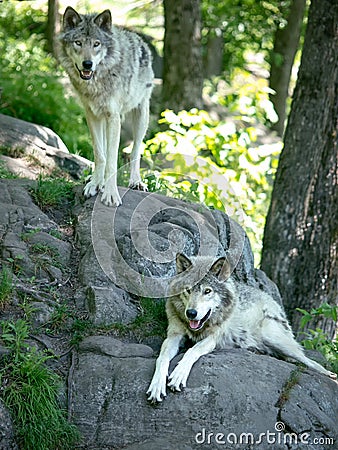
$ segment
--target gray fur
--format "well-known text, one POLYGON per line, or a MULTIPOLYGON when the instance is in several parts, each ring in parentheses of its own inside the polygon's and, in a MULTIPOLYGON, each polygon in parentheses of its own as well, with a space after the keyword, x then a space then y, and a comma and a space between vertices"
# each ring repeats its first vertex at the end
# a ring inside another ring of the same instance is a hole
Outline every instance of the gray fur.
MULTIPOLYGON (((273 355, 284 355, 303 363, 313 370, 336 379, 336 375, 305 356, 301 347, 295 340, 283 309, 271 296, 260 290, 237 282, 231 277, 229 265, 224 258, 220 258, 211 267, 208 273, 194 286, 187 285, 180 294, 169 298, 166 305, 166 310, 168 318, 168 328, 167 337, 162 345, 160 354, 157 360, 154 376, 147 392, 150 401, 159 402, 166 396, 166 389, 168 370, 170 361, 178 352, 180 341, 187 335, 195 344, 192 348, 188 349, 184 356, 169 376, 169 387, 178 391, 185 386, 192 366, 201 356, 211 352, 217 348, 221 349, 230 346, 254 350, 273 355), (196 315, 192 320, 191 314, 196 315)), ((193 262, 183 255, 177 255, 177 273, 186 271, 187 277, 193 262)))
POLYGON ((131 156, 131 165, 130 188, 145 189, 140 177, 139 169, 140 163, 140 149, 149 121, 149 103, 152 89, 153 77, 151 52, 148 47, 137 34, 111 24, 111 15, 108 9, 100 14, 79 15, 73 8, 68 7, 65 12, 63 22, 63 30, 60 35, 59 58, 69 77, 85 108, 87 120, 93 140, 95 170, 91 180, 85 188, 85 196, 91 196, 102 190, 102 201, 109 206, 118 206, 121 202, 116 183, 117 161, 121 122, 128 113, 134 130, 134 145, 131 156), (92 69, 86 70, 85 62, 92 62, 92 69))

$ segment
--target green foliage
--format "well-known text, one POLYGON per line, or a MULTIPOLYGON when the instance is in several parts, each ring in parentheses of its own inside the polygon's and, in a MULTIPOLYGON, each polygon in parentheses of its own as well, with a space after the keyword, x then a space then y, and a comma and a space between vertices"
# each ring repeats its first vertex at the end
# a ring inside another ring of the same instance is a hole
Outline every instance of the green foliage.
POLYGON ((7 257, 6 260, 8 264, 9 262, 12 272, 16 275, 20 273, 21 269, 21 262, 24 258, 24 256, 19 254, 13 257, 7 257))
POLYGON ((44 34, 46 19, 46 15, 31 3, 26 4, 3 2, 0 9, 0 52, 2 56, 2 63, 0 67, 0 75, 2 92, 0 107, 0 112, 31 122, 49 127, 59 134, 70 150, 91 158, 92 153, 89 135, 82 109, 65 87, 62 72, 54 58, 44 50, 45 44, 44 34))
POLYGON ((131 325, 131 328, 135 331, 141 332, 143 337, 157 335, 165 337, 167 325, 167 319, 165 309, 165 300, 158 300, 150 298, 140 298, 140 304, 141 314, 139 314, 131 325))
POLYGON ((0 273, 0 308, 4 308, 6 305, 10 303, 12 294, 13 292, 13 285, 12 276, 10 272, 7 268, 3 268, 0 273))
POLYGON ((290 0, 279 1, 275 0, 266 0, 262 1, 252 0, 224 0, 220 2, 216 2, 211 0, 203 0, 201 4, 202 5, 203 27, 203 37, 204 41, 214 34, 221 32, 224 37, 224 46, 223 65, 227 74, 234 68, 239 67, 243 68, 246 63, 245 54, 248 50, 256 52, 261 51, 268 53, 273 47, 274 34, 278 26, 284 26, 290 2, 290 0))
POLYGON ((297 367, 297 368, 293 370, 290 374, 289 378, 284 385, 281 392, 277 402, 275 406, 279 408, 280 409, 282 409, 285 404, 290 398, 290 396, 294 387, 298 384, 300 377, 301 372, 301 368, 297 367))
POLYGON ((86 320, 79 318, 75 318, 72 324, 71 330, 72 336, 72 338, 69 344, 77 348, 79 344, 90 331, 93 327, 92 323, 88 320, 86 320))
POLYGON ((26 342, 29 335, 29 328, 27 322, 21 319, 16 322, 1 322, 2 338, 7 348, 11 350, 10 356, 5 360, 6 364, 0 369, 1 394, 5 405, 9 409, 14 420, 17 438, 20 448, 27 450, 42 450, 73 449, 79 438, 79 434, 76 428, 67 421, 65 412, 59 406, 57 400, 60 384, 60 378, 47 367, 46 361, 52 357, 42 353, 35 348, 30 348, 26 342))
POLYGON ((48 269, 49 265, 52 264, 56 267, 62 270, 63 266, 60 260, 60 255, 57 249, 47 244, 43 243, 36 243, 30 246, 30 250, 32 258, 35 264, 35 270, 37 273, 40 269, 44 270, 48 269))
POLYGON ((246 70, 234 67, 230 80, 226 81, 220 78, 215 78, 212 80, 206 81, 204 90, 213 100, 216 103, 226 107, 227 112, 235 118, 240 118, 256 127, 260 124, 269 126, 278 120, 272 104, 268 97, 271 92, 266 79, 257 77, 250 72, 246 70))
MULTIPOLYGON (((146 176, 149 190, 158 190, 176 197, 204 203, 208 206, 221 209, 236 217, 246 229, 252 242, 258 264, 264 222, 280 145, 263 146, 256 143, 260 123, 267 124, 276 120, 268 95, 267 82, 242 69, 235 69, 236 65, 243 68, 244 51, 271 48, 273 31, 278 24, 283 22, 290 0, 279 2, 272 0, 257 2, 253 0, 216 2, 204 0, 202 6, 205 27, 210 33, 218 27, 227 37, 225 63, 231 75, 227 82, 217 79, 206 82, 205 91, 214 104, 220 104, 233 118, 218 122, 202 111, 181 112, 178 116, 166 111, 159 123, 160 129, 147 143, 145 157, 148 161, 150 171, 146 176)), ((0 112, 48 126, 60 135, 70 150, 92 159, 91 144, 83 112, 72 96, 72 91, 53 57, 45 51, 45 36, 46 12, 32 4, 4 2, 0 10, 0 50, 3 58, 0 70, 2 92, 0 112)), ((40 208, 48 208, 59 204, 68 195, 64 191, 65 183, 62 179, 58 184, 40 177, 37 188, 31 193, 40 208)), ((161 5, 146 1, 151 13, 161 5)), ((0 177, 8 175, 0 167, 0 177)))
POLYGON ((34 229, 28 230, 28 231, 21 234, 21 236, 20 236, 23 241, 28 242, 30 237, 34 236, 37 233, 41 232, 41 228, 36 228, 34 229))
POLYGON ((31 194, 34 201, 38 206, 42 209, 61 206, 65 201, 70 202, 74 199, 74 193, 73 191, 74 183, 71 182, 62 178, 55 179, 39 176, 36 187, 31 190, 31 194))
POLYGON ((134 339, 141 341, 146 337, 159 336, 165 339, 167 326, 167 319, 165 309, 165 300, 161 299, 141 298, 139 304, 140 312, 133 322, 127 325, 121 323, 117 323, 96 329, 96 331, 107 332, 114 331, 118 333, 119 335, 124 336, 128 335, 134 339))
POLYGON ((16 175, 12 173, 5 167, 4 163, 0 160, 0 179, 13 179, 18 178, 17 175, 16 175))
MULTIPOLYGON (((303 345, 306 349, 314 350, 318 350, 326 359, 334 372, 338 374, 338 340, 336 337, 333 341, 329 340, 325 333, 319 328, 314 329, 310 329, 305 333, 307 337, 301 341, 303 345)), ((338 308, 336 305, 329 305, 328 303, 324 303, 318 308, 314 308, 309 312, 303 309, 297 308, 297 311, 303 314, 303 316, 300 325, 301 331, 312 320, 319 317, 323 317, 328 319, 332 319, 335 323, 337 322, 338 308)))
POLYGON ((248 234, 258 263, 264 225, 272 188, 272 181, 277 165, 281 144, 256 145, 256 128, 249 123, 245 124, 242 114, 238 113, 238 120, 214 121, 206 111, 191 110, 190 112, 184 111, 175 114, 171 111, 164 111, 160 124, 165 130, 158 132, 146 145, 144 160, 148 162, 152 175, 147 177, 150 190, 159 188, 164 194, 192 201, 198 201, 209 207, 216 208, 227 213, 244 227, 248 234))

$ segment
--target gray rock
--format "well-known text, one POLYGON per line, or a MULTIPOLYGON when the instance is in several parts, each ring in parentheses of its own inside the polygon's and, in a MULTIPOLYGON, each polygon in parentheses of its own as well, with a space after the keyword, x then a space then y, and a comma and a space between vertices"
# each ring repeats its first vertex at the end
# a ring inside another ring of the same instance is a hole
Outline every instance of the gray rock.
POLYGON ((77 219, 77 238, 83 252, 79 270, 82 283, 107 286, 112 282, 123 289, 137 295, 147 297, 165 297, 167 293, 168 283, 175 274, 175 256, 179 251, 189 256, 203 255, 211 260, 226 254, 233 268, 235 277, 240 281, 268 292, 279 302, 281 302, 280 294, 274 284, 260 271, 254 269, 253 255, 247 236, 239 225, 225 214, 219 211, 206 209, 201 205, 192 204, 156 194, 140 192, 119 188, 124 203, 118 208, 107 208, 97 198, 86 201, 84 207, 78 207, 76 211, 77 219), (100 281, 95 283, 93 279, 100 281))
POLYGON ((56 261, 64 266, 69 265, 71 254, 71 245, 69 242, 63 241, 43 231, 40 231, 35 233, 28 236, 26 241, 31 245, 37 244, 45 246, 50 248, 53 257, 56 261))
MULTIPOLYGON (((271 449, 271 439, 275 439, 273 449, 307 449, 313 447, 299 445, 300 440, 287 447, 284 443, 291 433, 313 440, 325 436, 338 440, 338 427, 334 418, 338 415, 338 388, 336 383, 326 377, 309 372, 304 373, 300 370, 293 384, 287 382, 294 377, 295 365, 264 355, 259 355, 243 350, 219 351, 203 357, 194 365, 185 390, 180 393, 168 392, 165 400, 158 407, 148 404, 145 394, 153 373, 155 360, 141 355, 144 350, 138 351, 136 345, 131 349, 125 344, 108 343, 108 348, 101 354, 107 343, 103 342, 98 352, 92 342, 84 342, 80 348, 77 368, 74 375, 73 409, 74 419, 83 434, 88 449, 101 448, 161 448, 169 450, 204 448, 203 443, 217 449, 216 435, 222 432, 223 445, 232 443, 231 448, 243 448, 240 438, 258 441, 260 433, 265 433, 258 448, 271 449), (280 434, 275 430, 277 426, 286 427, 280 434), (126 345, 125 352, 121 349, 126 345)), ((173 362, 171 367, 177 363, 181 354, 173 362)), ((254 444, 244 448, 257 448, 254 444)), ((320 450, 326 448, 319 445, 320 450)))
POLYGON ((15 442, 14 436, 14 432, 12 420, 8 411, 4 406, 0 399, 0 450, 17 450, 18 448, 15 442))
MULTIPOLYGON (((88 450, 135 449, 166 450, 212 448, 295 450, 327 450, 333 447, 324 439, 338 440, 338 385, 333 381, 312 371, 304 371, 293 364, 270 357, 238 349, 212 353, 201 358, 192 369, 187 388, 181 393, 168 392, 167 398, 158 407, 147 403, 146 391, 153 375, 155 359, 152 349, 145 344, 127 343, 109 336, 89 336, 80 343, 78 353, 74 352, 67 382, 70 413, 83 436, 83 444, 88 450), (251 439, 258 440, 261 432, 261 444, 252 444, 251 439), (305 444, 299 441, 308 438, 305 444)), ((74 212, 77 218, 76 238, 79 254, 79 267, 72 267, 74 273, 78 269, 76 297, 77 305, 84 305, 95 323, 99 325, 118 321, 126 323, 132 320, 137 312, 131 296, 122 286, 128 281, 132 289, 141 290, 146 277, 165 287, 175 272, 174 256, 177 251, 185 252, 189 256, 197 255, 203 239, 207 244, 204 251, 209 250, 217 255, 227 254, 237 280, 268 292, 280 301, 279 289, 260 271, 254 269, 252 254, 248 240, 243 230, 224 214, 217 211, 206 212, 198 205, 193 205, 157 195, 121 189, 124 204, 117 209, 105 207, 94 199, 78 204, 74 212), (130 276, 129 268, 134 271, 135 276, 130 276)), ((75 259, 68 244, 49 236, 49 231, 57 229, 57 225, 33 203, 28 192, 29 183, 18 180, 0 180, 0 230, 2 259, 24 256, 20 261, 22 269, 18 279, 36 269, 31 250, 32 245, 42 242, 58 249, 61 260, 70 266, 75 259)), ((8 411, 0 405, 0 450, 16 449, 8 411)), ((36 306, 44 305, 36 318, 37 324, 44 322, 53 311, 41 301, 36 306)), ((47 261, 49 271, 53 271, 53 260, 47 261)), ((182 356, 178 355, 171 365, 171 369, 182 356)))
POLYGON ((30 302, 31 315, 31 319, 33 327, 37 328, 47 323, 51 318, 54 311, 54 308, 51 307, 44 303, 40 302, 30 302))
POLYGON ((87 286, 86 295, 86 301, 85 305, 89 313, 89 317, 95 325, 108 325, 114 322, 122 323, 126 324, 132 322, 137 316, 137 307, 131 303, 129 295, 124 291, 114 285, 110 287, 87 286))
POLYGON ((141 344, 131 343, 124 343, 121 341, 110 336, 91 336, 86 338, 80 343, 79 348, 80 353, 89 352, 101 355, 105 355, 112 356, 118 358, 143 357, 146 358, 153 356, 153 350, 149 347, 145 345, 141 344))
POLYGON ((10 171, 18 175, 32 179, 38 178, 39 174, 44 171, 49 173, 56 169, 58 169, 68 174, 74 179, 79 179, 83 176, 84 172, 92 167, 93 163, 80 156, 74 154, 70 154, 67 148, 59 136, 54 133, 51 129, 43 126, 29 123, 6 115, 0 114, 0 147, 6 149, 7 155, 0 157, 10 171), (32 156, 34 159, 34 164, 32 164, 32 156))
POLYGON ((69 264, 71 252, 71 247, 69 243, 48 234, 52 230, 56 231, 58 227, 55 223, 34 204, 28 192, 32 184, 18 180, 0 180, 0 221, 1 251, 3 259, 12 266, 13 271, 23 277, 30 278, 35 277, 42 280, 56 279, 60 280, 62 277, 62 273, 59 267, 55 267, 55 265, 69 264), (54 255, 37 255, 34 249, 34 244, 38 244, 49 246, 54 255))
MULTIPOLYGON (((92 206, 94 199, 89 199, 83 206, 79 201, 78 205, 74 208, 74 214, 76 217, 76 226, 75 233, 77 244, 80 250, 80 258, 78 272, 78 278, 84 289, 84 294, 79 293, 77 304, 81 304, 81 300, 84 296, 84 307, 88 312, 90 318, 95 325, 108 325, 115 322, 125 323, 129 323, 137 316, 137 309, 133 303, 129 293, 114 284, 103 270, 96 256, 92 243, 91 225, 92 223, 92 206)), ((81 192, 78 192, 78 199, 81 199, 81 192)))
MULTIPOLYGON (((230 439, 222 444, 235 449, 256 448, 249 439, 259 440, 259 433, 265 433, 259 448, 269 450, 272 444, 266 440, 276 438, 272 448, 279 450, 311 448, 308 444, 288 443, 294 432, 299 439, 303 432, 309 432, 312 439, 327 436, 337 440, 338 432, 337 426, 332 420, 338 413, 337 384, 327 378, 311 372, 302 373, 300 369, 293 386, 295 365, 264 355, 258 355, 242 350, 213 353, 201 358, 194 366, 184 393, 168 393, 166 400, 159 406, 149 406, 145 394, 153 374, 155 358, 151 358, 151 350, 145 355, 125 344, 101 337, 86 338, 80 346, 74 378, 73 407, 74 419, 83 434, 88 449, 163 449, 167 450, 209 448, 219 448, 216 439, 230 439), (278 433, 274 426, 285 426, 284 432, 278 433), (327 400, 313 404, 317 396, 327 400), (317 384, 313 393, 314 377, 317 384), (295 403, 293 395, 299 395, 295 403), (240 442, 241 436, 248 442, 240 442)), ((107 298, 96 302, 96 312, 101 308, 104 317, 110 289, 118 284, 122 293, 124 286, 119 284, 123 278, 136 292, 143 281, 140 273, 168 285, 168 277, 175 275, 174 253, 181 250, 190 256, 197 255, 200 242, 199 224, 189 218, 189 211, 199 212, 197 206, 153 194, 128 191, 122 188, 123 205, 117 209, 104 207, 97 199, 90 199, 77 210, 78 220, 77 233, 82 255, 80 266, 81 280, 91 284, 94 278, 99 281, 92 296, 99 299, 98 292, 108 293, 107 298), (168 261, 158 263, 157 253, 169 255, 168 261), (124 273, 130 268, 137 274, 134 278, 124 273), (147 206, 152 210, 148 218, 147 206)), ((262 271, 254 269, 251 248, 243 230, 223 213, 211 211, 212 226, 203 226, 208 246, 215 246, 214 233, 217 241, 216 255, 227 254, 237 280, 256 287, 271 294, 277 301, 281 301, 278 289, 262 271)), ((117 307, 128 309, 128 297, 117 307)), ((172 364, 178 363, 179 355, 172 364)))

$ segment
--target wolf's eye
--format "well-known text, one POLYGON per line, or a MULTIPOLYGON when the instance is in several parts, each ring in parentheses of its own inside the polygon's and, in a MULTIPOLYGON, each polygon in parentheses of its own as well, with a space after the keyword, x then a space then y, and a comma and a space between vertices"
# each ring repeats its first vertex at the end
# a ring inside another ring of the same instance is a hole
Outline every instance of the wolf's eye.
POLYGON ((210 288, 206 288, 204 291, 205 296, 206 295, 210 293, 211 293, 212 290, 210 288))
POLYGON ((74 43, 76 46, 81 47, 82 46, 82 42, 78 40, 77 39, 74 43))
POLYGON ((100 46, 101 44, 101 42, 99 41, 95 41, 94 44, 94 48, 96 48, 100 46))

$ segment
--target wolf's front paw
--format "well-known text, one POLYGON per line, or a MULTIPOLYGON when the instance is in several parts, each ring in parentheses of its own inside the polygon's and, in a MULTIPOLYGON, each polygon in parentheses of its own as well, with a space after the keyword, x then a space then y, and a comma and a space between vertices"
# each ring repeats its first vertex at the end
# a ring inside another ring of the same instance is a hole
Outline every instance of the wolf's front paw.
POLYGON ((98 192, 99 188, 97 184, 94 180, 92 180, 88 182, 84 188, 84 195, 87 199, 88 198, 95 196, 98 192))
POLYGON ((162 379, 155 379, 155 377, 154 377, 147 391, 148 398, 148 402, 149 401, 153 403, 160 402, 162 401, 162 397, 166 397, 166 378, 162 379))
POLYGON ((101 199, 102 203, 109 207, 117 207, 122 204, 122 201, 119 194, 117 190, 115 191, 111 191, 107 189, 104 189, 102 195, 101 199))
POLYGON ((103 204, 110 207, 112 206, 117 207, 122 204, 122 201, 116 184, 116 180, 111 177, 110 179, 106 180, 102 193, 102 195, 101 200, 103 204))
POLYGON ((130 189, 142 191, 146 191, 148 190, 146 184, 141 181, 130 181, 129 186, 130 189))
POLYGON ((169 377, 169 382, 168 384, 169 388, 175 391, 181 391, 181 387, 184 388, 186 387, 187 379, 189 375, 189 371, 184 364, 179 363, 169 377))
POLYGON ((104 180, 102 174, 100 170, 96 170, 92 175, 89 182, 85 185, 84 190, 84 196, 87 198, 95 196, 99 191, 102 191, 104 183, 104 180))

